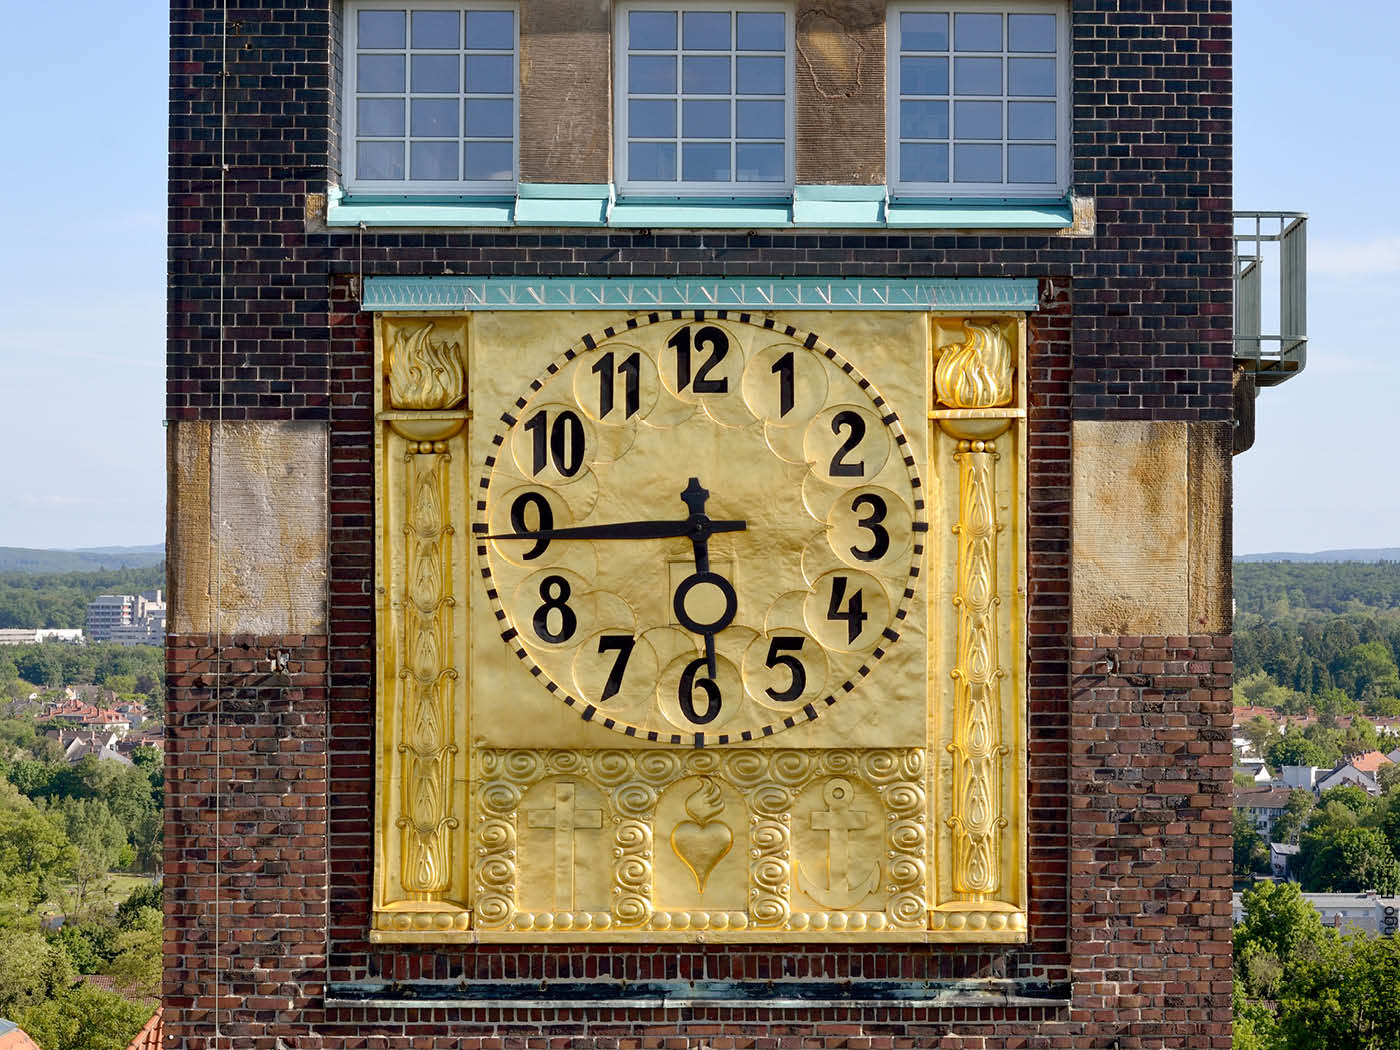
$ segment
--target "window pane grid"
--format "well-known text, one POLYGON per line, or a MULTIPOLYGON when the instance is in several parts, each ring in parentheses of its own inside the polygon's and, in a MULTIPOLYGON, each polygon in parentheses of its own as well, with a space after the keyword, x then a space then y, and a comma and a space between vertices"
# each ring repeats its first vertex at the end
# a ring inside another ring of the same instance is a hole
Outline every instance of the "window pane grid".
POLYGON ((951 7, 938 10, 897 12, 899 24, 897 64, 899 87, 892 121, 898 129, 895 165, 901 183, 975 186, 1054 184, 1057 178, 1061 100, 1057 97, 1059 14, 1052 12, 1025 13, 951 7))
POLYGON ((352 98, 355 126, 354 181, 362 183, 509 183, 515 176, 515 13, 508 9, 397 6, 355 9, 357 88, 352 98))
POLYGON ((629 31, 625 56, 628 84, 625 107, 627 181, 650 183, 783 183, 786 173, 787 54, 785 13, 774 11, 678 9, 623 12, 629 31))

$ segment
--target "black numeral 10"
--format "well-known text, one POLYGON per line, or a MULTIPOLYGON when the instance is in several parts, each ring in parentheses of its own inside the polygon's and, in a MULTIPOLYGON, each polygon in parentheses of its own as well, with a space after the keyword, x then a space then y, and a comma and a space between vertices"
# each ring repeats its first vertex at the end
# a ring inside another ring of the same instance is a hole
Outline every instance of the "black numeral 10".
POLYGON ((583 461, 585 441, 584 427, 579 417, 571 410, 563 410, 556 415, 551 426, 548 420, 548 410, 540 409, 523 426, 532 436, 532 473, 538 475, 551 460, 556 470, 565 477, 572 477, 580 470, 583 461))

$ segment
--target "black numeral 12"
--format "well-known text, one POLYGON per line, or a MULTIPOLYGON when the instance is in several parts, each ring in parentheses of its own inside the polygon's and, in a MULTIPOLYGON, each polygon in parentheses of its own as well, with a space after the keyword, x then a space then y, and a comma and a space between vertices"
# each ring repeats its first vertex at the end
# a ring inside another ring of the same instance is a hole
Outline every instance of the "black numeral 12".
MULTIPOLYGON (((640 400, 640 353, 633 352, 616 365, 616 371, 624 375, 624 418, 629 418, 638 412, 640 400)), ((599 418, 605 417, 613 411, 615 398, 614 355, 611 350, 601 356, 592 367, 592 372, 600 376, 599 401, 599 418)))
POLYGON ((681 329, 666 343, 676 351, 676 388, 679 393, 689 387, 696 393, 726 393, 728 389, 728 377, 709 378, 709 373, 728 355, 729 341, 725 332, 714 326, 704 326, 694 333, 694 348, 699 351, 709 350, 709 355, 701 365, 692 382, 691 352, 692 348, 692 327, 688 325, 681 329))

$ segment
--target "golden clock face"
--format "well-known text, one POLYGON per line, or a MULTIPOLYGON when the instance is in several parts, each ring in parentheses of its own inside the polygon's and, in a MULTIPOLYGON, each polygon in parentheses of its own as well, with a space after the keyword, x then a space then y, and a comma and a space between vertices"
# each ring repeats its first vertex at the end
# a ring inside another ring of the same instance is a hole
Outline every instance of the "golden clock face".
POLYGON ((759 316, 721 312, 657 313, 587 336, 556 359, 502 417, 480 485, 476 530, 481 567, 504 639, 550 692, 588 721, 641 740, 697 746, 753 740, 811 720, 834 703, 879 703, 879 660, 896 643, 916 587, 927 527, 921 485, 900 420, 869 379, 816 336, 759 316))

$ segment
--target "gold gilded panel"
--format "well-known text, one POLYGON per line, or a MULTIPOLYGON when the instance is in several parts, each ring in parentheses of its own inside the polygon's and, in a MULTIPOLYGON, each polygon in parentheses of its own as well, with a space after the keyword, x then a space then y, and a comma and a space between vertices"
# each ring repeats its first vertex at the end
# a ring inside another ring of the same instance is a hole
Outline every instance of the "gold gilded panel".
POLYGON ((966 318, 901 312, 756 314, 691 311, 660 314, 513 312, 381 316, 376 323, 379 665, 374 939, 460 941, 1020 940, 1025 938, 1024 323, 1018 316, 966 318))

